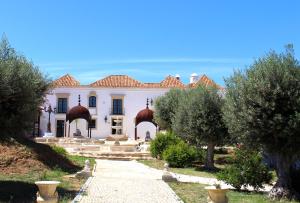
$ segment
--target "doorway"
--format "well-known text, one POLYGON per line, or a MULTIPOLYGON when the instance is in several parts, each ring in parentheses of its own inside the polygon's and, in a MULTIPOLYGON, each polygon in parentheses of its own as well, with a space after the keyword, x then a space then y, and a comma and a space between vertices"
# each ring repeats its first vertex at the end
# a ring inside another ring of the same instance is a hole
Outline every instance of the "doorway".
POLYGON ((64 135, 65 121, 63 120, 57 120, 56 125, 57 126, 56 129, 56 137, 64 137, 64 135))

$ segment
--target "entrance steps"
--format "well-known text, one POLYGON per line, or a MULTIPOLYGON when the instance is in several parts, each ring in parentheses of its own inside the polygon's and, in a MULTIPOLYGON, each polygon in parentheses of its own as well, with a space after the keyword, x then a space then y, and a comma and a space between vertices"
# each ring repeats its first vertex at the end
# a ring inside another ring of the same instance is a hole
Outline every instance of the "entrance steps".
POLYGON ((75 155, 100 159, 115 160, 138 160, 142 159, 144 160, 153 159, 150 154, 149 152, 104 152, 86 151, 77 151, 79 152, 72 151, 74 152, 70 152, 70 154, 75 155))
POLYGON ((73 155, 77 155, 87 157, 91 157, 99 159, 118 160, 129 160, 148 159, 152 159, 149 150, 149 145, 144 146, 146 144, 139 145, 139 142, 134 140, 121 141, 116 146, 115 141, 107 141, 94 139, 84 138, 48 138, 42 137, 44 138, 36 138, 35 141, 40 143, 52 145, 56 145, 65 148, 69 154, 73 155))

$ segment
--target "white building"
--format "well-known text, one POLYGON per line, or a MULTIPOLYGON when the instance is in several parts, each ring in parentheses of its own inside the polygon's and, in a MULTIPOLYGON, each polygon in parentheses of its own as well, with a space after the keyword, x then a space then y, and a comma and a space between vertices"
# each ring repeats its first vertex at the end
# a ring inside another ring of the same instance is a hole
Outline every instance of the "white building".
MULTIPOLYGON (((88 109, 92 119, 90 125, 92 138, 105 138, 111 135, 126 135, 130 138, 134 139, 139 138, 144 139, 147 132, 152 139, 157 131, 156 126, 149 122, 142 122, 138 124, 135 133, 136 121, 136 116, 140 111, 144 110, 143 114, 151 112, 146 110, 147 98, 149 103, 148 108, 153 111, 153 104, 156 98, 163 95, 172 88, 189 88, 201 83, 207 85, 216 84, 204 75, 200 78, 195 74, 191 74, 190 85, 184 85, 180 80, 179 74, 175 77, 169 76, 159 83, 143 83, 125 75, 112 75, 88 85, 82 85, 75 79, 68 74, 54 81, 52 91, 46 97, 45 107, 50 105, 56 112, 50 114, 51 131, 55 137, 61 137, 68 136, 72 137, 81 133, 82 136, 88 136, 88 125, 85 119, 76 119, 69 124, 66 120, 66 114, 74 107, 78 106, 80 94, 80 106, 88 109)), ((40 119, 40 131, 42 135, 47 131, 49 116, 47 112, 42 111, 40 119)))

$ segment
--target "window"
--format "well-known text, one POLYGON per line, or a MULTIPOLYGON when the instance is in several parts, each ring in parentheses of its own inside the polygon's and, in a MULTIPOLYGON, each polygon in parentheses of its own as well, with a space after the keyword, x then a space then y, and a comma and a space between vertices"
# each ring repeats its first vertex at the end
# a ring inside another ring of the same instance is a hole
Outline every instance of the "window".
POLYGON ((67 98, 58 98, 57 111, 57 113, 66 113, 67 111, 67 106, 68 102, 67 98))
POLYGON ((89 99, 89 107, 96 107, 96 96, 90 96, 89 99))
POLYGON ((95 129, 96 127, 96 119, 92 119, 90 123, 89 122, 89 126, 91 129, 95 129))
POLYGON ((122 99, 113 99, 113 110, 112 114, 115 115, 122 115, 123 113, 123 108, 122 110, 123 106, 122 103, 122 99))

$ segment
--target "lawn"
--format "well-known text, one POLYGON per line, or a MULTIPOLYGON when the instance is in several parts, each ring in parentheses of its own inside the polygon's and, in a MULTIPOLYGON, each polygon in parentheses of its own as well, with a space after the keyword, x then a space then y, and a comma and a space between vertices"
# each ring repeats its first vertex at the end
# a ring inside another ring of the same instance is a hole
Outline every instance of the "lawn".
POLYGON ((59 202, 70 202, 75 196, 84 182, 86 181, 82 179, 80 180, 70 175, 81 169, 84 165, 85 160, 89 159, 92 167, 95 163, 95 159, 69 155, 62 148, 52 147, 47 147, 46 145, 31 143, 27 145, 20 145, 13 142, 14 145, 8 147, 4 144, 0 145, 3 152, 6 156, 3 156, 0 160, 0 202, 35 202, 37 187, 33 182, 40 180, 56 180, 62 183, 58 186, 59 202), (35 150, 43 150, 49 157, 38 157, 40 153, 36 153, 35 150), (14 161, 10 162, 11 157, 15 157, 14 161), (16 166, 14 171, 11 165, 16 166))
MULTIPOLYGON (((58 187, 58 191, 60 202, 67 202, 71 201, 79 190, 82 185, 86 180, 80 179, 82 180, 68 176, 70 173, 60 170, 62 169, 55 168, 53 169, 45 170, 41 171, 37 170, 33 170, 26 174, 11 174, 7 175, 0 174, 0 184, 3 189, 0 189, 0 194, 5 196, 4 192, 12 190, 8 188, 19 188, 19 190, 14 190, 14 195, 22 197, 22 196, 26 196, 29 198, 30 194, 35 188, 34 182, 40 180, 56 180, 62 182, 58 187)), ((90 160, 92 167, 96 161, 93 159, 84 157, 67 155, 68 159, 72 160, 76 164, 83 167, 86 159, 90 160)))
MULTIPOLYGON (((169 185, 180 198, 186 203, 207 203, 207 191, 203 188, 206 186, 202 184, 190 183, 169 183, 169 185)), ((227 195, 229 199, 229 203, 297 203, 294 201, 271 201, 271 200, 267 198, 267 194, 262 193, 248 192, 242 192, 232 191, 232 190, 227 193, 227 195)))

